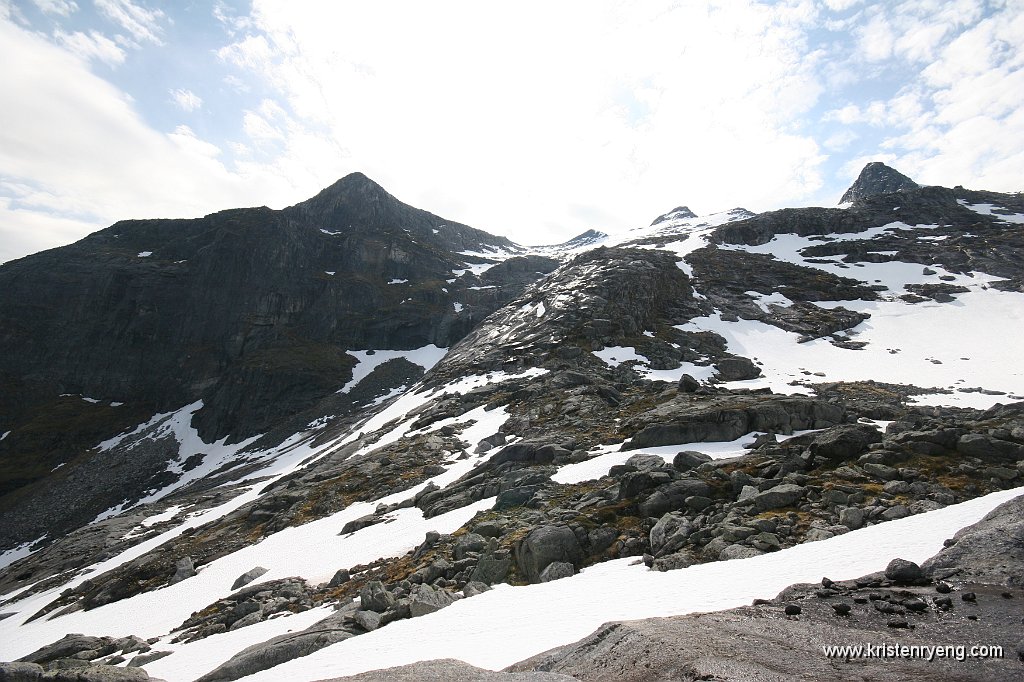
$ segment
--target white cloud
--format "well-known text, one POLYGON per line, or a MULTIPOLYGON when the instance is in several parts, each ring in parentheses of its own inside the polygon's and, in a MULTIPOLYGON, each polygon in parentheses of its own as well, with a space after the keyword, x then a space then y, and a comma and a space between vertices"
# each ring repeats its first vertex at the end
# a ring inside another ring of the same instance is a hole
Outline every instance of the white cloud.
POLYGON ((189 89, 171 89, 170 94, 173 102, 184 111, 188 112, 192 112, 202 107, 203 100, 189 89))
POLYGON ((163 42, 159 36, 163 29, 160 24, 166 17, 165 13, 158 9, 149 9, 129 0, 94 0, 95 7, 109 19, 119 25, 133 36, 137 41, 148 42, 161 46, 163 42))
POLYGON ((66 17, 78 10, 78 5, 72 0, 33 0, 33 3, 43 12, 49 14, 54 14, 66 17))
POLYGON ((364 170, 404 200, 439 211, 442 204, 458 211, 452 218, 528 241, 565 238, 590 227, 613 228, 645 222, 666 208, 697 198, 710 211, 744 202, 761 208, 813 191, 822 183, 819 170, 823 157, 813 140, 795 130, 792 121, 808 111, 822 91, 815 72, 822 56, 808 49, 803 31, 817 18, 811 2, 650 5, 641 8, 591 3, 527 4, 511 9, 467 1, 439 7, 407 2, 398 7, 337 5, 327 8, 270 1, 254 3, 254 31, 218 53, 223 60, 279 91, 290 115, 286 119, 248 110, 241 121, 245 132, 256 145, 270 141, 283 146, 273 162, 279 172, 300 167, 311 194, 343 172, 364 170))
POLYGON ((17 69, 0 69, 0 91, 18 106, 0 107, 0 176, 10 180, 0 188, 4 252, 7 257, 73 240, 94 228, 125 218, 161 217, 196 217, 230 206, 282 203, 290 187, 286 178, 273 177, 263 168, 249 168, 245 174, 229 172, 217 158, 218 150, 183 126, 168 135, 152 130, 142 120, 127 97, 105 81, 93 75, 83 59, 48 42, 42 35, 0 20, 0 62, 19 65, 17 69))
POLYGON ((96 59, 110 66, 117 66, 124 63, 126 55, 124 51, 113 41, 96 31, 91 31, 87 34, 79 31, 69 34, 58 29, 54 33, 54 38, 68 49, 83 59, 88 60, 96 59))

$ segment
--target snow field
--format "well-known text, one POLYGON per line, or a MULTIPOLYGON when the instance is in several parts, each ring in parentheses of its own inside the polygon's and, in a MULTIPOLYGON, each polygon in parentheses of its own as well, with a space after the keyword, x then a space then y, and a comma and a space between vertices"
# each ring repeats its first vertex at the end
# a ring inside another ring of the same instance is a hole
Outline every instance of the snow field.
MULTIPOLYGON (((1024 487, 992 494, 963 503, 749 559, 715 562, 663 573, 649 570, 632 557, 597 564, 568 579, 521 587, 503 586, 420 618, 400 621, 243 679, 254 682, 318 680, 432 659, 455 658, 493 671, 539 653, 584 638, 605 622, 715 611, 749 604, 755 598, 773 597, 786 586, 800 582, 817 582, 825 575, 834 580, 852 579, 884 568, 892 558, 900 557, 920 563, 942 549, 942 542, 961 528, 976 522, 999 504, 1024 493, 1024 487)), ((159 666, 160 661, 146 669, 173 682, 183 680, 171 666, 159 666)))

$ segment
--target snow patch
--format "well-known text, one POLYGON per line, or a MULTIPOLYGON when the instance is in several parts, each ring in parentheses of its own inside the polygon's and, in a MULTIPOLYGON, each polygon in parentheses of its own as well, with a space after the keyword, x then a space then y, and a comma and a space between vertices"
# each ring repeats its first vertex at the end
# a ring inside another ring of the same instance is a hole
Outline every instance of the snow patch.
POLYGON ((430 369, 442 359, 447 352, 447 348, 440 348, 432 344, 420 348, 409 350, 374 350, 348 351, 348 354, 356 358, 357 364, 353 369, 353 374, 351 380, 337 392, 347 394, 378 366, 390 360, 397 358, 404 358, 414 364, 421 366, 425 371, 430 369))

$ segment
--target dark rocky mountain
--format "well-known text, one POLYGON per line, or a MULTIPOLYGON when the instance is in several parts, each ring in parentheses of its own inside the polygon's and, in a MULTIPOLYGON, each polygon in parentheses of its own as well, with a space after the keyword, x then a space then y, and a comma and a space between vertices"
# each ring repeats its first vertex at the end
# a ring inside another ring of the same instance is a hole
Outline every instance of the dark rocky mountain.
POLYGON ((120 502, 166 483, 165 464, 178 453, 173 440, 145 458, 137 451, 114 462, 91 451, 99 443, 158 414, 202 400, 191 422, 204 440, 238 442, 263 432, 265 445, 325 414, 340 418, 359 410, 363 402, 422 376, 422 367, 397 359, 377 371, 372 393, 336 394, 351 376, 356 360, 346 350, 448 347, 557 262, 536 256, 508 258, 522 250, 511 242, 403 204, 361 173, 347 176, 311 199, 281 211, 259 208, 227 210, 194 220, 125 220, 70 245, 0 265, 0 431, 10 434, 0 442, 0 512, 23 515, 27 504, 52 511, 45 523, 8 523, 0 532, 0 548, 49 534, 67 531, 120 502), (496 263, 487 253, 500 254, 502 264, 478 278, 472 269, 496 263), (124 472, 112 486, 107 478, 111 471, 124 472))
MULTIPOLYGON (((380 651, 419 647, 445 629, 444 646, 503 628, 503 614, 487 607, 514 593, 516 620, 533 633, 550 631, 548 620, 635 598, 627 583, 652 574, 663 587, 712 561, 724 576, 742 561, 851 537, 1014 492, 1024 483, 1024 415, 1011 354, 994 332, 940 358, 938 337, 958 334, 966 312, 1001 311, 1010 320, 1024 283, 1024 199, 1016 195, 927 186, 866 193, 845 209, 788 209, 755 215, 740 209, 701 218, 677 208, 652 226, 617 236, 591 235, 590 249, 528 250, 405 206, 361 176, 351 176, 309 201, 279 212, 251 209, 173 223, 182 235, 214 233, 187 254, 164 221, 115 224, 99 246, 38 254, 37 282, 70 268, 96 297, 102 272, 130 269, 134 296, 150 295, 162 271, 192 263, 210 278, 184 270, 174 291, 217 285, 217 269, 250 273, 225 275, 245 319, 221 304, 207 346, 233 351, 211 355, 199 369, 178 361, 165 404, 150 400, 100 449, 107 432, 78 427, 81 458, 10 494, 3 527, 9 546, 50 532, 54 540, 0 572, 0 656, 55 670, 72 658, 98 673, 128 658, 167 680, 235 680, 267 670, 280 679, 320 679, 331 661, 351 661, 345 642, 371 632, 380 651), (350 382, 356 361, 434 343, 449 350, 426 374, 404 356, 381 363, 361 382, 350 382), (922 350, 882 333, 893 319, 907 332, 926 322, 937 331, 922 350), (537 584, 561 580, 580 605, 533 601, 537 584), (135 618, 132 639, 108 626, 154 602, 162 614, 135 618), (889 355, 914 366, 913 383, 881 370, 889 355), (233 631, 259 625, 261 635, 238 647, 233 631), (622 584, 591 583, 602 571, 622 576, 622 584), (959 384, 943 373, 956 361, 964 364, 959 384), (463 600, 455 621, 438 611, 463 600), (122 512, 81 525, 115 504, 122 512), (228 231, 225 215, 246 218, 228 231), (55 502, 77 512, 53 514, 55 502)), ((767 603, 712 615, 606 626, 576 645, 568 637, 532 650, 513 675, 483 672, 458 663, 424 663, 355 679, 580 679, 782 675, 764 642, 776 644, 811 677, 833 667, 808 642, 818 635, 875 637, 916 627, 924 640, 1005 642, 1019 636, 1019 586, 999 554, 1020 554, 1012 505, 961 536, 909 581, 901 571, 790 589, 767 603), (946 588, 978 600, 949 610, 938 601, 946 588), (681 637, 704 643, 706 656, 668 646, 681 637)), ((104 401, 69 400, 120 415, 106 386, 144 383, 125 368, 92 368, 95 384, 62 384, 45 370, 45 357, 89 378, 68 349, 51 340, 50 350, 32 350, 18 381, 104 401)), ((178 346, 129 334, 145 315, 129 306, 121 319, 97 304, 115 331, 109 347, 139 365, 178 346)), ((53 303, 42 315, 58 315, 98 336, 101 324, 53 303)), ((973 669, 992 677, 1017 672, 1013 658, 973 669)), ((466 655, 502 648, 471 639, 466 655)), ((941 669, 973 680, 968 665, 941 669)), ((879 571, 896 556, 876 556, 879 571)))
POLYGON ((916 189, 920 186, 905 175, 881 162, 870 162, 862 170, 858 177, 842 196, 840 203, 852 203, 872 196, 916 189))

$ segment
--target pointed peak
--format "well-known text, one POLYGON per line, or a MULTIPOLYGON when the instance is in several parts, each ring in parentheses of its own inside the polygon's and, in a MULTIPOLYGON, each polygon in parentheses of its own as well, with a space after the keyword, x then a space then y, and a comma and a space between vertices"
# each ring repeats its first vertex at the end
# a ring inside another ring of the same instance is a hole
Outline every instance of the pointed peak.
POLYGON ((689 219, 698 217, 686 206, 679 206, 656 218, 651 224, 652 226, 670 220, 689 219))
POLYGON ((874 161, 865 165, 858 177, 841 198, 840 203, 851 203, 871 196, 915 189, 920 186, 905 175, 881 162, 874 161))
POLYGON ((370 178, 363 173, 357 171, 346 175, 325 189, 321 193, 329 191, 344 190, 350 190, 359 188, 372 189, 383 189, 381 185, 370 178))

